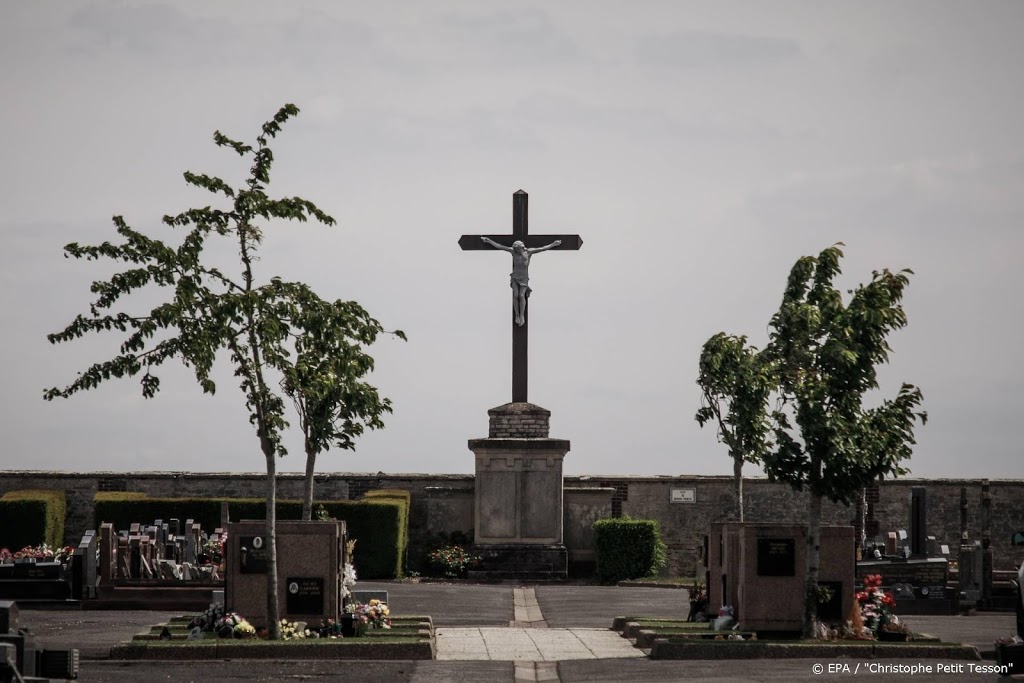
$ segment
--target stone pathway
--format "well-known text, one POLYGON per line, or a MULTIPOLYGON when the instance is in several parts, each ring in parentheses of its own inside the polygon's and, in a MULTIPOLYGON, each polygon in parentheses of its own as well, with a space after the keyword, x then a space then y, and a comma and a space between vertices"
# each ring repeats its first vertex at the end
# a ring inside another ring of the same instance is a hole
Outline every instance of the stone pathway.
POLYGON ((514 618, 507 627, 476 627, 472 628, 436 627, 436 656, 438 660, 483 660, 515 662, 516 680, 535 681, 559 681, 556 662, 564 660, 644 657, 643 653, 632 646, 630 642, 606 628, 549 628, 540 608, 534 587, 513 588, 514 618))
POLYGON ((438 660, 471 660, 556 662, 560 660, 644 657, 644 653, 633 647, 630 641, 607 629, 575 628, 554 629, 550 628, 522 628, 508 627, 460 628, 440 627, 435 630, 438 660))
POLYGON ((514 620, 510 623, 510 627, 535 628, 547 628, 548 625, 542 614, 534 588, 530 587, 513 589, 514 620))

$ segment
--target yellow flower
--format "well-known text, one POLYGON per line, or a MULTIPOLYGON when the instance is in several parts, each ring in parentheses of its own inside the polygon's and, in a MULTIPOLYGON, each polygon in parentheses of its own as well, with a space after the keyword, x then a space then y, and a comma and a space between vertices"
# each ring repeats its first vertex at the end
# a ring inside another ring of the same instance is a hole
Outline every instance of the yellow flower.
POLYGON ((379 604, 381 602, 377 599, 371 599, 369 602, 369 606, 375 606, 379 604))

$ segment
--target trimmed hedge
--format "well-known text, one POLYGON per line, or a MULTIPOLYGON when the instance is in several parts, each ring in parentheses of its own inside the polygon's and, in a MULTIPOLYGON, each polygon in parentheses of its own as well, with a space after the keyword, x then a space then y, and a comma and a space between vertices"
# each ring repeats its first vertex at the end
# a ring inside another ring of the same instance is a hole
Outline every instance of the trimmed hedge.
MULTIPOLYGON (((348 536, 357 540, 354 562, 360 579, 385 579, 401 577, 408 532, 408 504, 406 499, 379 497, 371 500, 355 501, 316 501, 314 505, 323 505, 329 516, 345 521, 348 536)), ((266 503, 260 499, 140 498, 133 494, 108 494, 95 500, 95 518, 97 527, 103 522, 112 522, 116 529, 126 529, 132 522, 149 523, 156 519, 193 519, 208 531, 220 526, 220 507, 222 502, 228 502, 230 518, 235 521, 266 519, 266 503)), ((277 519, 288 520, 301 520, 302 502, 295 500, 277 500, 277 519)))
POLYGON ((666 548, 660 537, 660 528, 658 522, 653 520, 635 520, 627 517, 597 520, 593 525, 597 565, 597 579, 603 583, 615 583, 619 581, 640 578, 653 575, 661 571, 666 563, 666 548))
POLYGON ((379 489, 368 491, 362 498, 373 502, 386 501, 395 502, 401 504, 401 516, 399 522, 399 535, 398 546, 400 562, 400 571, 398 576, 403 575, 408 563, 409 529, 409 518, 411 510, 411 494, 408 490, 396 489, 379 489))
POLYGON ((0 547, 5 547, 15 552, 27 546, 36 546, 44 542, 54 548, 62 547, 64 539, 64 524, 66 509, 66 499, 64 490, 22 490, 7 492, 0 501, 0 547))
POLYGON ((132 523, 152 524, 157 518, 167 521, 173 518, 179 519, 183 525, 187 519, 192 519, 201 524, 204 530, 210 531, 220 526, 220 501, 207 498, 148 498, 141 494, 130 492, 102 492, 94 496, 94 514, 96 529, 103 523, 112 523, 115 530, 127 530, 132 523))

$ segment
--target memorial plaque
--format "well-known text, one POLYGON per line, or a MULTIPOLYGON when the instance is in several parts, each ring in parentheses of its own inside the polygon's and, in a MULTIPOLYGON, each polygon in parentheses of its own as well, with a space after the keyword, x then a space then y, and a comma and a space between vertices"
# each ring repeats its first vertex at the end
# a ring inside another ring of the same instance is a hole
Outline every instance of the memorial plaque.
POLYGON ((246 536, 240 538, 240 549, 239 566, 241 574, 247 574, 266 573, 269 559, 269 555, 262 536, 246 536))
POLYGON ((675 488, 671 490, 670 503, 696 503, 696 488, 685 488, 675 489, 675 488))
POLYGON ((288 614, 309 615, 324 615, 324 579, 320 577, 289 577, 286 582, 287 589, 286 602, 286 610, 288 614))
POLYGON ((757 576, 795 576, 795 539, 757 539, 757 576))

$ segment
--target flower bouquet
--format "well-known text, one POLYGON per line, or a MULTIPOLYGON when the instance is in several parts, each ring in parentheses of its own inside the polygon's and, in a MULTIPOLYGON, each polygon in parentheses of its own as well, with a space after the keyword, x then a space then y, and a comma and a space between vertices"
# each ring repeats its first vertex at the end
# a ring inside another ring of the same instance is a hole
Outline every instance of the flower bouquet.
POLYGON ((481 558, 471 554, 461 546, 455 545, 440 548, 430 553, 428 557, 429 563, 434 570, 445 578, 464 578, 470 568, 478 565, 481 558))
POLYGON ((895 616, 890 609, 895 606, 895 601, 891 593, 883 591, 881 587, 882 577, 876 574, 866 576, 864 580, 864 590, 856 593, 856 599, 859 605, 864 626, 877 636, 883 626, 893 621, 895 616))
POLYGON ((389 618, 390 611, 387 604, 375 599, 371 599, 368 604, 364 604, 357 605, 354 611, 357 619, 357 630, 361 622, 363 630, 368 629, 387 629, 391 628, 391 622, 389 618))

